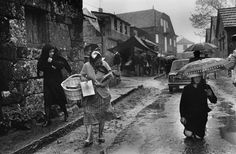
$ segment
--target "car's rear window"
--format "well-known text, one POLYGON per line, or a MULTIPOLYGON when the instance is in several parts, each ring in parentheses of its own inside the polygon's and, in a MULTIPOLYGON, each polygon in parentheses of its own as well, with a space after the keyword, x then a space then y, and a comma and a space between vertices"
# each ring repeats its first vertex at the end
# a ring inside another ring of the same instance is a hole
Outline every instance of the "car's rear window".
POLYGON ((183 60, 177 60, 172 63, 171 71, 176 71, 183 67, 183 66, 189 62, 189 60, 187 59, 183 60))

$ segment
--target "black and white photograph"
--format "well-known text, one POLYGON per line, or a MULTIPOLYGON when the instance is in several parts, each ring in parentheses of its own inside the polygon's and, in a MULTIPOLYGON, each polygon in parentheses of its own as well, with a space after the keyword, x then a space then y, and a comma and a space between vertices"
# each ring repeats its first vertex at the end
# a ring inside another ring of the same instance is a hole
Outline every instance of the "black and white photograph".
POLYGON ((236 154, 236 0, 0 0, 0 154, 236 154))

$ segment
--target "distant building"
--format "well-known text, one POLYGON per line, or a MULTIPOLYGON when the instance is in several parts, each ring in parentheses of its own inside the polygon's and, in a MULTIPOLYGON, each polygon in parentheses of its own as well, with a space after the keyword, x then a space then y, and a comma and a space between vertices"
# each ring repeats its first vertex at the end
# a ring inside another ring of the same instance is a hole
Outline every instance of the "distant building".
POLYGON ((142 29, 135 26, 131 26, 130 35, 132 36, 136 36, 142 39, 146 39, 151 40, 151 36, 148 34, 150 33, 148 33, 142 29))
POLYGON ((177 43, 177 53, 184 53, 182 52, 186 49, 190 46, 194 44, 194 42, 190 41, 185 38, 180 39, 177 43))
POLYGON ((172 25, 170 17, 166 14, 158 11, 154 9, 149 9, 151 10, 145 10, 141 11, 131 12, 119 14, 117 16, 135 26, 147 32, 150 36, 150 41, 154 42, 159 44, 159 50, 161 53, 170 54, 176 54, 176 40, 177 36, 172 25))
POLYGON ((134 27, 136 26, 131 26, 130 31, 130 35, 132 36, 136 36, 142 40, 145 44, 146 45, 151 49, 156 52, 159 52, 159 44, 155 42, 153 42, 152 43, 150 34, 140 28, 134 27))
POLYGON ((112 60, 113 54, 107 50, 116 46, 120 43, 127 40, 130 36, 130 24, 113 14, 109 13, 102 12, 101 8, 99 12, 93 11, 92 12, 98 19, 99 24, 100 28, 101 31, 99 32, 87 21, 85 19, 83 26, 83 30, 84 36, 83 34, 84 41, 88 44, 98 44, 102 49, 102 53, 105 57, 109 64, 112 64, 112 60))
POLYGON ((218 42, 217 45, 219 49, 218 53, 219 57, 223 57, 223 58, 227 57, 230 53, 234 52, 233 51, 236 47, 236 42, 234 41, 232 41, 232 34, 233 36, 236 32, 236 15, 235 17, 236 11, 236 7, 231 7, 233 8, 223 8, 218 10, 217 20, 216 31, 216 37, 218 42))

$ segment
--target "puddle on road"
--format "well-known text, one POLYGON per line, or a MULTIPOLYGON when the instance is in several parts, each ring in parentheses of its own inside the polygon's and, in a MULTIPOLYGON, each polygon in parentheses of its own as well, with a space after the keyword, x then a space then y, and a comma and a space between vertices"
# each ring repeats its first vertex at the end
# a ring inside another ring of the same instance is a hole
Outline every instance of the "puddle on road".
POLYGON ((184 141, 185 145, 185 148, 183 154, 208 154, 209 152, 209 146, 205 140, 200 141, 200 140, 198 141, 186 138, 184 141))
POLYGON ((236 116, 229 116, 224 118, 225 121, 224 121, 226 125, 225 126, 220 128, 220 133, 221 137, 232 144, 236 145, 236 116))
POLYGON ((232 102, 224 101, 223 101, 218 104, 219 108, 220 106, 219 111, 224 112, 230 115, 234 115, 235 113, 236 112, 232 109, 233 107, 233 106, 232 102))
POLYGON ((220 109, 219 110, 224 112, 228 114, 230 116, 221 116, 217 118, 221 123, 225 125, 224 127, 220 127, 220 133, 221 137, 232 144, 236 145, 236 113, 233 109, 232 110, 233 106, 232 102, 228 102, 222 101, 219 105, 220 109))
POLYGON ((163 118, 167 116, 159 113, 162 113, 165 109, 165 102, 168 100, 165 98, 160 98, 154 101, 154 102, 147 106, 140 112, 136 115, 136 119, 137 118, 145 117, 145 119, 154 119, 163 118))

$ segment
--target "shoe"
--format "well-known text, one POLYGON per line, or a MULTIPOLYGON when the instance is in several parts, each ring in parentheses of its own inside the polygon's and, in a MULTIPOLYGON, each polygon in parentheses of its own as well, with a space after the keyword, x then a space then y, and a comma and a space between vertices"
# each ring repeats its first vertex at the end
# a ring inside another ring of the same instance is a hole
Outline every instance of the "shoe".
POLYGON ((87 140, 86 139, 83 147, 88 147, 92 145, 93 144, 93 140, 89 141, 87 140))
POLYGON ((47 126, 51 125, 51 121, 45 121, 42 126, 43 127, 49 127, 47 126))

